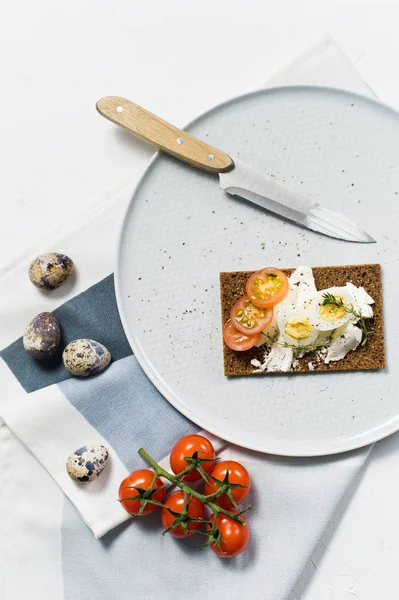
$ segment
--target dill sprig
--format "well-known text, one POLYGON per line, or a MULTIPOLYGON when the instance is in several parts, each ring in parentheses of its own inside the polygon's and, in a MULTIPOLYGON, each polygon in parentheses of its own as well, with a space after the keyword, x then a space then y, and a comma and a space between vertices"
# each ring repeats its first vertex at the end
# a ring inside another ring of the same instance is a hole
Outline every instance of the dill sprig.
POLYGON ((368 329, 364 318, 361 311, 357 311, 354 307, 352 303, 349 306, 345 305, 342 298, 337 298, 332 294, 327 292, 322 295, 323 301, 322 306, 330 305, 334 305, 345 310, 346 313, 351 314, 357 319, 362 333, 362 339, 361 346, 365 346, 372 334, 372 331, 368 329))
POLYGON ((278 340, 278 337, 273 337, 267 334, 264 334, 271 344, 276 344, 283 347, 287 348, 291 348, 299 353, 306 352, 310 352, 322 347, 326 345, 325 343, 319 344, 312 344, 306 345, 298 344, 300 345, 291 344, 284 342, 278 340))

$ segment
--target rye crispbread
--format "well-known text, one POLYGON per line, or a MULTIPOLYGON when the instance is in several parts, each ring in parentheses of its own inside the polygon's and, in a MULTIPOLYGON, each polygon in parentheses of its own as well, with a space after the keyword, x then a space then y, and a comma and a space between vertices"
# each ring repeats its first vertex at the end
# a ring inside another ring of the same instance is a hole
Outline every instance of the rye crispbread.
MULTIPOLYGON (((287 373, 298 373, 384 369, 386 365, 385 361, 384 338, 384 328, 382 304, 382 289, 381 268, 379 264, 363 265, 320 267, 312 268, 317 290, 323 289, 335 286, 344 286, 348 281, 359 287, 363 286, 375 302, 373 306, 374 318, 367 321, 368 328, 373 332, 365 347, 359 347, 350 353, 342 360, 325 364, 317 351, 309 353, 297 361, 296 367, 287 373), (309 370, 308 363, 312 363, 313 371, 309 370)), ((258 374, 251 364, 251 359, 258 359, 262 364, 266 346, 255 348, 242 352, 233 351, 223 342, 224 364, 224 375, 229 376, 254 375, 274 375, 266 370, 258 374)), ((221 272, 220 277, 220 284, 222 327, 230 317, 231 308, 240 297, 245 294, 246 281, 253 272, 221 272)), ((289 277, 295 269, 281 269, 289 277)))

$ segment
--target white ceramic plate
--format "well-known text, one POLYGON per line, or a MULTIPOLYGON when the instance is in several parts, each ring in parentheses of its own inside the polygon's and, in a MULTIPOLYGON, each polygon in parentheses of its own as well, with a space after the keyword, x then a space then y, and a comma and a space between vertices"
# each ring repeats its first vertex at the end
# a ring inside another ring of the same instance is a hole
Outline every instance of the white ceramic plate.
POLYGON ((399 233, 399 114, 378 102, 338 90, 302 86, 271 89, 240 97, 208 112, 188 127, 190 132, 298 190, 311 194, 329 209, 344 212, 378 240, 377 245, 348 243, 309 232, 220 191, 217 178, 163 155, 157 155, 145 173, 130 203, 121 233, 116 282, 118 302, 123 324, 136 357, 154 384, 177 409, 205 429, 233 443, 262 452, 295 456, 332 454, 363 446, 399 429, 398 363, 399 233), (234 378, 223 377, 223 366, 218 275, 220 271, 253 270, 268 266, 286 267, 369 263, 380 262, 383 268, 387 363, 386 371, 306 374, 234 378))

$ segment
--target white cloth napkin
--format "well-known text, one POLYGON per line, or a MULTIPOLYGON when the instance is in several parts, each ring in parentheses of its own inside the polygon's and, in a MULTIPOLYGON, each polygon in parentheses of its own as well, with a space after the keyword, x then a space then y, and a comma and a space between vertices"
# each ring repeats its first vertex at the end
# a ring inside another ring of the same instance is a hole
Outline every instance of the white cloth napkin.
MULTIPOLYGON (((153 598, 149 590, 159 588, 177 598, 211 598, 217 590, 216 582, 201 588, 193 575, 189 577, 190 592, 182 591, 174 580, 168 580, 173 565, 198 573, 205 572, 213 558, 202 553, 200 558, 184 551, 171 540, 161 537, 158 531, 148 532, 147 541, 139 555, 121 552, 122 545, 131 546, 146 533, 132 526, 112 538, 112 544, 97 542, 81 522, 74 520, 74 513, 69 503, 65 505, 48 471, 69 498, 98 538, 127 518, 114 498, 118 483, 128 473, 115 450, 109 477, 92 486, 90 494, 72 485, 65 473, 65 457, 73 450, 91 439, 109 444, 66 399, 55 385, 28 395, 0 361, 0 413, 6 424, 2 423, 0 442, 3 457, 2 466, 1 512, 7 519, 3 561, 8 567, 4 575, 5 600, 33 597, 16 591, 18 584, 25 579, 40 592, 40 600, 99 597, 103 588, 113 584, 105 571, 84 588, 71 588, 71 566, 76 558, 74 543, 79 545, 88 563, 93 554, 99 564, 105 559, 122 572, 134 597, 144 588, 143 598, 153 598), (155 570, 152 558, 161 548, 168 554, 155 570), (40 578, 44 572, 51 572, 52 585, 41 587, 40 578), (31 490, 28 511, 25 504, 27 487, 31 490), (10 530, 22 528, 25 534, 9 535, 10 530), (29 451, 40 461, 47 471, 31 458, 29 451), (23 556, 30 558, 22 563, 13 559, 23 556), (62 583, 53 574, 63 574, 62 583), (133 569, 131 577, 127 573, 130 563, 133 569), (38 481, 43 488, 37 494, 38 481), (26 445, 25 449, 13 434, 26 445)), ((254 481, 253 508, 248 519, 252 535, 251 548, 234 562, 241 576, 234 580, 234 597, 261 597, 266 600, 288 599, 340 501, 367 458, 370 447, 343 455, 314 460, 290 459, 266 456, 228 445, 222 452, 222 456, 242 461, 249 466, 254 481)), ((112 272, 114 261, 114 246, 122 215, 137 176, 136 172, 130 180, 124 183, 82 220, 60 238, 40 243, 19 262, 5 271, 1 279, 0 312, 0 349, 19 337, 24 326, 38 312, 54 309, 112 272), (39 294, 27 280, 26 269, 30 258, 45 248, 56 249, 72 256, 78 266, 78 279, 50 295, 39 294), (96 250, 95 261, 88 249, 87 239, 96 250)), ((372 96, 370 89, 330 37, 326 37, 268 82, 267 86, 290 84, 318 84, 339 87, 372 96)), ((217 564, 218 586, 229 579, 229 569, 217 564)), ((114 571, 115 594, 123 600, 126 596, 117 585, 117 577, 114 571)))

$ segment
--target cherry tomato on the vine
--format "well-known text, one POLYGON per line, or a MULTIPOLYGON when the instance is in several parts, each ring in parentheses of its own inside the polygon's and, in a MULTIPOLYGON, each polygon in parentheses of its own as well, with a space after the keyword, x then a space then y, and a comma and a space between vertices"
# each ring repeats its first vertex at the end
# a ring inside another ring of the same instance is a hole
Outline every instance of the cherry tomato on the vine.
MULTIPOLYGON (((140 500, 133 499, 139 494, 138 490, 128 488, 131 486, 147 490, 150 486, 154 477, 154 471, 147 469, 143 469, 134 471, 121 482, 119 489, 119 499, 126 511, 133 515, 137 515, 140 509, 140 500)), ((151 497, 162 504, 165 496, 165 489, 163 488, 154 492, 151 497)), ((155 511, 158 507, 154 504, 148 502, 140 516, 145 516, 155 511)), ((163 485, 161 479, 158 477, 155 483, 155 489, 163 485)))
MULTIPOLYGON (((210 441, 206 438, 200 435, 192 434, 181 438, 174 447, 170 455, 170 463, 172 470, 175 474, 178 474, 185 470, 188 464, 184 457, 192 457, 195 452, 198 452, 198 458, 205 459, 209 459, 213 460, 215 457, 215 451, 210 441)), ((201 475, 195 468, 185 475, 183 479, 190 482, 198 481, 201 479, 201 475)), ((214 466, 214 462, 203 462, 201 465, 202 469, 206 472, 210 471, 214 466)))
MULTIPOLYGON (((168 508, 175 512, 180 514, 183 512, 184 504, 184 492, 179 490, 168 496, 165 502, 165 508, 161 508, 161 517, 163 526, 167 529, 172 525, 176 518, 177 517, 169 512, 168 508)), ((191 495, 187 500, 187 513, 189 517, 203 519, 204 517, 204 505, 201 501, 191 495)), ((195 533, 195 531, 205 527, 205 524, 200 522, 188 522, 188 530, 186 534, 181 524, 170 530, 168 533, 177 538, 187 537, 195 533)))
MULTIPOLYGON (((209 545, 211 550, 222 558, 229 558, 239 554, 247 547, 249 540, 249 529, 247 524, 242 525, 230 518, 222 514, 218 514, 216 517, 216 526, 220 533, 220 549, 215 541, 209 545)), ((238 511, 230 511, 235 514, 238 511)), ((213 516, 214 521, 215 516, 213 516)))
MULTIPOLYGON (((225 478, 227 471, 229 472, 228 479, 230 483, 243 485, 247 487, 236 487, 231 489, 231 493, 237 504, 243 501, 249 493, 251 484, 251 478, 246 468, 238 462, 231 460, 218 462, 210 473, 211 476, 222 482, 225 478)), ((224 493, 213 501, 217 504, 229 511, 234 506, 229 497, 224 493)), ((218 484, 209 478, 205 485, 205 495, 209 495, 215 493, 219 488, 218 484)))

